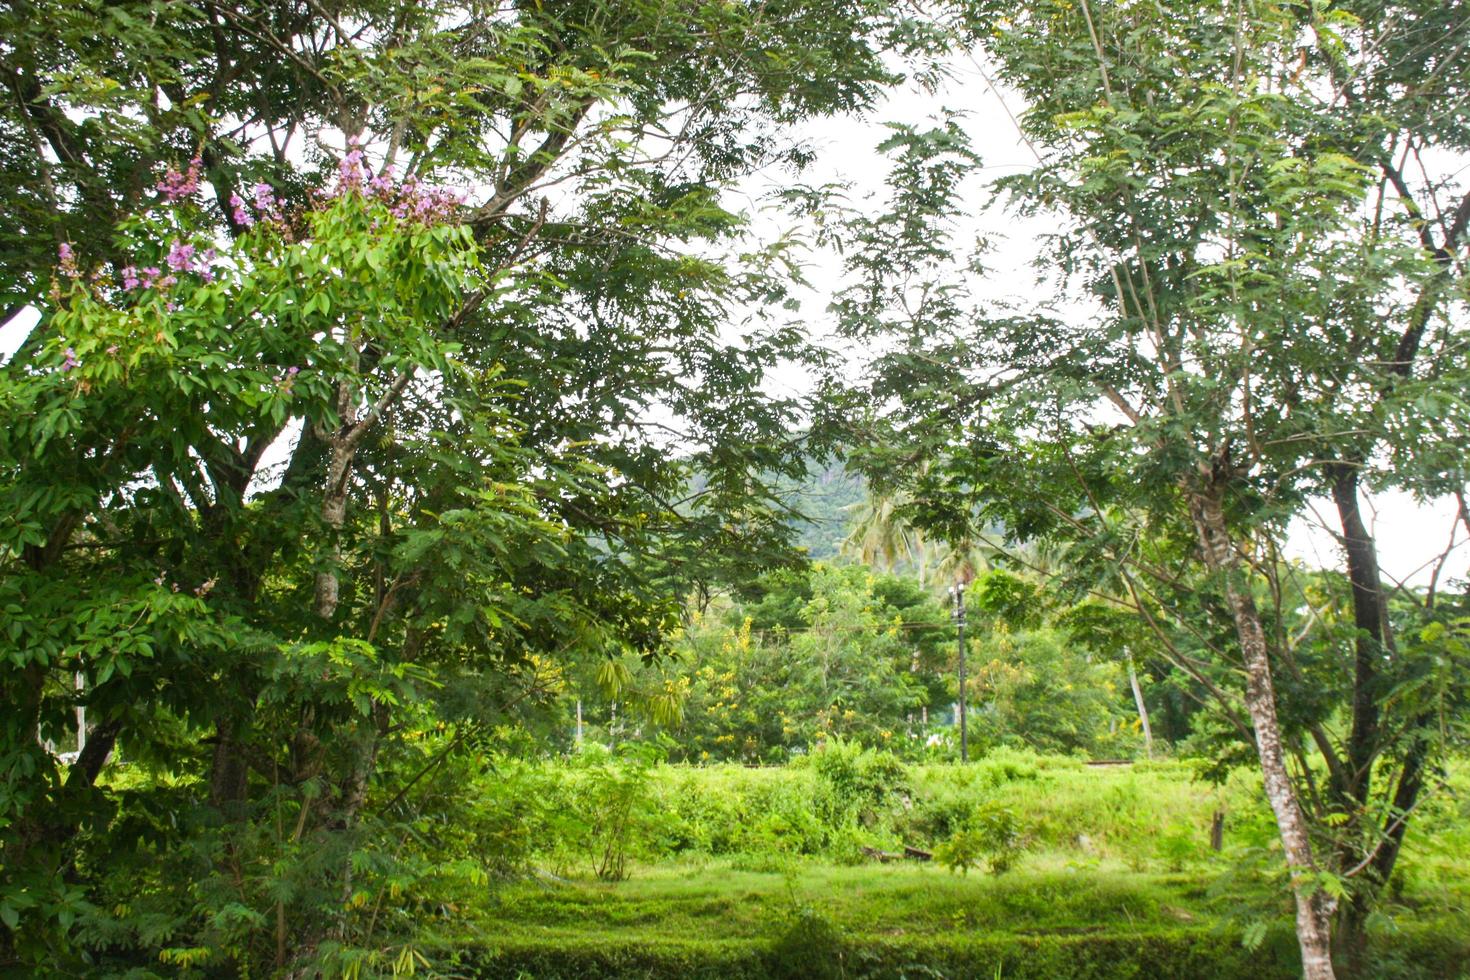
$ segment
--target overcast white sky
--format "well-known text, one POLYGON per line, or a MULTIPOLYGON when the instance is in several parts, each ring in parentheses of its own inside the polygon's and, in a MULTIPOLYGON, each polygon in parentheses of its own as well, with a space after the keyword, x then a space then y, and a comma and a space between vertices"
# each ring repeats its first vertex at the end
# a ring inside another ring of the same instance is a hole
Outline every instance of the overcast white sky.
MULTIPOLYGON (((898 90, 867 120, 831 119, 809 128, 814 142, 821 151, 808 183, 845 179, 871 191, 881 187, 887 164, 872 148, 886 135, 879 122, 887 119, 919 125, 943 109, 960 110, 966 114, 966 126, 991 178, 1032 168, 1037 158, 1021 138, 1015 122, 1024 107, 1018 96, 994 89, 978 64, 967 59, 954 66, 952 81, 939 94, 927 94, 912 88, 898 90)), ((1405 584, 1427 584, 1433 565, 1453 540, 1465 542, 1465 530, 1456 526, 1456 503, 1449 498, 1418 503, 1402 491, 1375 495, 1367 512, 1377 533, 1379 556, 1385 574, 1405 584)), ((985 261, 990 274, 981 293, 991 300, 1020 300, 1021 306, 1053 306, 1052 298, 1038 294, 1032 260, 1042 248, 1041 237, 1048 229, 1041 220, 1027 221, 998 209, 980 213, 972 228, 993 246, 985 261)), ((1289 529, 1287 553, 1317 567, 1341 567, 1340 547, 1330 529, 1336 526, 1331 500, 1321 500, 1289 529)), ((809 271, 815 289, 804 305, 815 320, 826 303, 822 292, 835 280, 835 264, 828 262, 809 271)), ((1441 574, 1440 582, 1470 576, 1470 545, 1463 543, 1455 548, 1441 574)), ((803 377, 796 371, 782 379, 789 390, 801 388, 803 377)), ((1059 306, 1067 315, 1087 316, 1086 308, 1059 306)))
MULTIPOLYGON (((974 62, 964 61, 955 67, 952 82, 937 95, 908 88, 898 90, 867 119, 838 118, 808 126, 805 131, 821 155, 805 182, 851 181, 856 193, 881 188, 887 162, 873 150, 886 133, 879 124, 885 119, 922 125, 942 107, 965 111, 967 127, 984 161, 986 176, 998 176, 1031 167, 1036 158, 1020 138, 1010 112, 1020 113, 1022 104, 1012 95, 1004 97, 990 86, 974 62)), ((1380 558, 1386 574, 1401 581, 1423 584, 1435 559, 1444 551, 1454 525, 1455 509, 1451 499, 1417 503, 1402 493, 1387 493, 1373 500, 1380 558)), ((1048 305, 1048 297, 1037 295, 1031 263, 1039 248, 1043 226, 994 210, 981 213, 973 225, 974 232, 988 238, 994 248, 987 257, 988 276, 983 291, 986 298, 1020 300, 1024 306, 1048 305)), ((1316 520, 1304 517, 1291 528, 1288 552, 1314 566, 1340 566, 1339 551, 1333 535, 1316 520)), ((804 299, 801 314, 810 328, 822 330, 826 296, 837 276, 835 259, 816 257, 807 272, 814 288, 804 299)), ((29 311, 0 328, 0 360, 7 359, 34 323, 34 314, 29 311)), ((1441 579, 1466 577, 1470 570, 1470 548, 1460 546, 1447 564, 1441 579)), ((773 385, 792 394, 804 390, 809 380, 797 369, 776 374, 773 385)), ((1329 502, 1321 501, 1316 509, 1330 526, 1333 514, 1329 502)), ((762 222, 757 226, 779 232, 779 224, 762 222)))

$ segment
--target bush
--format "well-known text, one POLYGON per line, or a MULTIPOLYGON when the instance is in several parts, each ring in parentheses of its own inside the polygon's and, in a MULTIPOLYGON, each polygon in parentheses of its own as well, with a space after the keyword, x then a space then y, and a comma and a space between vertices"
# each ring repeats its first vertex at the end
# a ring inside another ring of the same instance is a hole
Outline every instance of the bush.
POLYGON ((879 820, 887 806, 910 790, 908 768, 895 756, 888 752, 865 749, 858 743, 833 739, 820 751, 809 757, 809 764, 820 779, 823 792, 818 801, 818 811, 828 827, 837 828, 858 822, 870 827, 879 820))
POLYGON ((982 861, 987 863, 992 874, 1002 874, 1011 869, 1027 848, 1016 813, 1007 808, 994 804, 988 804, 976 809, 964 826, 949 839, 935 848, 935 859, 950 870, 965 873, 972 867, 978 867, 982 861))
POLYGON ((799 905, 792 909, 781 926, 767 957, 767 977, 795 980, 838 980, 849 975, 846 967, 847 953, 840 930, 811 905, 799 905))
POLYGON ((653 808, 650 790, 650 758, 634 748, 615 755, 597 746, 574 756, 569 774, 569 798, 565 801, 566 811, 575 815, 577 822, 567 843, 590 863, 592 871, 602 880, 619 881, 627 877, 629 856, 632 849, 657 837, 661 814, 653 808))
POLYGON ((1204 831, 1176 821, 1155 839, 1154 852, 1166 869, 1172 872, 1181 872, 1187 866, 1203 859, 1206 853, 1206 846, 1203 837, 1204 831))
POLYGON ((456 975, 511 980, 532 976, 540 980, 598 980, 605 978, 760 980, 772 977, 844 977, 853 980, 1001 977, 1009 980, 1142 980, 1159 977, 1208 977, 1226 980, 1286 980, 1300 973, 1295 945, 1285 931, 1257 953, 1244 950, 1234 938, 1203 930, 1171 930, 1121 936, 988 936, 965 932, 942 938, 880 940, 845 936, 816 914, 808 918, 785 921, 769 942, 666 941, 638 943, 600 943, 581 946, 529 942, 512 947, 460 949, 452 955, 456 975))

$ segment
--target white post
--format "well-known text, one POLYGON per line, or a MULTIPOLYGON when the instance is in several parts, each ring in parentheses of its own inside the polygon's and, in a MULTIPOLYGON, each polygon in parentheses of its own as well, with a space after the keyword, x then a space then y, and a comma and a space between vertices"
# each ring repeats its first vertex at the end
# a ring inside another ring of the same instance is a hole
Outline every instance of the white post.
MULTIPOLYGON (((76 708, 77 726, 77 752, 79 756, 85 746, 86 738, 85 708, 80 702, 76 708)), ((85 683, 84 675, 78 671, 75 675, 75 687, 78 692, 83 692, 85 683)))

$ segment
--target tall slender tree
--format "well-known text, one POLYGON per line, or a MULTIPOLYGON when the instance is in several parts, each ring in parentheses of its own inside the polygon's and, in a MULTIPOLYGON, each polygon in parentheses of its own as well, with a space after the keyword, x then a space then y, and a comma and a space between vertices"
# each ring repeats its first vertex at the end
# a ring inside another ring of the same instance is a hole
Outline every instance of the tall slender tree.
POLYGON ((1076 317, 992 315, 964 298, 974 266, 951 261, 949 223, 974 160, 957 123, 895 135, 894 208, 851 232, 870 247, 852 267, 857 283, 835 307, 850 332, 896 335, 899 342, 877 359, 867 400, 881 435, 864 457, 874 474, 899 474, 933 534, 999 518, 1020 537, 1071 540, 1077 564, 1120 579, 1178 667, 1191 673, 1254 746, 1292 879, 1304 967, 1309 977, 1333 976, 1332 918, 1341 908, 1337 968, 1362 972, 1362 913, 1389 875, 1439 734, 1428 724, 1449 678, 1464 670, 1436 631, 1418 632, 1432 611, 1422 605, 1399 625, 1414 641, 1396 649, 1369 534, 1354 516, 1365 481, 1427 491, 1459 487, 1464 471, 1441 454, 1445 433, 1463 430, 1462 307, 1456 297, 1466 203, 1426 211, 1426 199, 1444 201, 1453 182, 1408 183, 1398 162, 1428 147, 1463 149, 1461 127, 1436 115, 1425 92, 1464 92, 1464 15, 1412 4, 1345 9, 1246 3, 1132 5, 1061 0, 1018 10, 980 3, 971 8, 995 71, 1027 99, 1022 131, 1040 159, 1036 169, 997 184, 1024 213, 1052 215, 1061 225, 1040 262, 1048 283, 1080 286, 1097 313, 1076 317), (1356 634, 1309 629, 1310 644, 1282 634, 1290 568, 1278 558, 1286 526, 1312 494, 1328 491, 1342 513, 1356 634), (1327 793, 1313 792, 1314 767, 1327 771, 1327 793), (924 477, 907 479, 920 458, 931 466, 924 477))

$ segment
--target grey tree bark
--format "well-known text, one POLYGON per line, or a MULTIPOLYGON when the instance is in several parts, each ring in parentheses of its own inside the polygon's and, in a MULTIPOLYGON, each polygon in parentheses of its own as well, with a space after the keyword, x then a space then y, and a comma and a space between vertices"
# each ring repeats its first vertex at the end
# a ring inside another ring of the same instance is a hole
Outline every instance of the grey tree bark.
POLYGON ((1309 879, 1317 870, 1304 813, 1287 770, 1276 709, 1267 638, 1255 600, 1243 578, 1221 503, 1221 492, 1215 478, 1207 478, 1206 486, 1189 491, 1190 509, 1207 567, 1222 578, 1237 636, 1247 680, 1245 698, 1252 724, 1267 797, 1275 816, 1290 875, 1296 910, 1296 928, 1306 980, 1336 980, 1331 955, 1331 921, 1334 905, 1309 879))
POLYGON ((1129 680, 1144 738, 1146 757, 1152 758, 1152 745, 1151 728, 1146 704, 1141 690, 1131 652, 1126 651, 1128 656, 1128 662, 1127 667, 1129 680))

